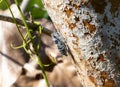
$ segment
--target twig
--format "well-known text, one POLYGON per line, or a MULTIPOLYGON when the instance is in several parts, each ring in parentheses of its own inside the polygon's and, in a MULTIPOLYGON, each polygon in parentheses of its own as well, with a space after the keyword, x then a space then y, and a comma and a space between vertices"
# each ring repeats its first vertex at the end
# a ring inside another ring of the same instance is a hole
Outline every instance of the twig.
MULTIPOLYGON (((0 14, 0 20, 3 21, 14 23, 13 18, 9 16, 5 16, 0 14)), ((38 29, 39 25, 36 24, 29 21, 26 21, 29 28, 34 30, 34 31, 38 29)), ((52 32, 52 31, 44 27, 43 29, 43 33, 44 33, 50 36, 52 32)), ((16 21, 18 25, 24 26, 24 25, 21 19, 17 18, 15 18, 16 21)))

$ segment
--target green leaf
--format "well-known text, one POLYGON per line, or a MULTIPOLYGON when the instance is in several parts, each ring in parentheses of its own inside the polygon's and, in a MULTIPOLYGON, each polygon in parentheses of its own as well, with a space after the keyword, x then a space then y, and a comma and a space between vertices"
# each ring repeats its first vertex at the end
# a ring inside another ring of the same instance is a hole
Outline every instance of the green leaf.
POLYGON ((34 19, 41 18, 48 18, 48 15, 46 11, 38 9, 39 8, 33 8, 31 11, 31 13, 34 19))
MULTIPOLYGON (((0 9, 4 10, 8 8, 5 3, 5 0, 0 0, 0 9)), ((7 0, 7 1, 9 4, 11 3, 7 0)))
POLYGON ((31 12, 32 16, 34 19, 43 18, 48 18, 48 15, 46 10, 45 10, 41 0, 30 0, 30 1, 27 7, 26 11, 31 12))

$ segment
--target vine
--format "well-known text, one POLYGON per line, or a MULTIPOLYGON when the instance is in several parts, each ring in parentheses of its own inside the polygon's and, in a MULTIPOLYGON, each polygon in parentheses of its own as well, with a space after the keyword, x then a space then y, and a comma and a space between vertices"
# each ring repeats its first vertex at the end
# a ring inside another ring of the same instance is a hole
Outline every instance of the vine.
POLYGON ((40 57, 39 50, 41 46, 40 44, 41 42, 41 36, 43 29, 43 27, 39 24, 37 22, 38 27, 39 25, 38 29, 35 30, 37 31, 34 31, 28 27, 27 23, 20 7, 18 4, 18 1, 16 0, 14 0, 20 13, 20 15, 22 19, 22 21, 25 27, 26 31, 26 35, 24 36, 20 30, 16 21, 13 13, 10 7, 9 6, 8 2, 6 1, 8 0, 5 0, 6 5, 10 11, 11 14, 13 18, 13 20, 16 25, 18 31, 23 41, 22 45, 16 47, 15 48, 13 44, 10 45, 15 49, 24 48, 25 51, 27 51, 25 52, 29 54, 32 59, 36 59, 34 58, 33 58, 32 54, 34 54, 37 58, 37 62, 39 65, 42 71, 42 74, 46 82, 47 87, 50 87, 47 77, 45 71, 45 67, 43 66, 45 66, 42 62, 40 57), (32 34, 35 32, 39 34, 39 39, 39 41, 37 45, 35 44, 34 43, 34 39, 37 38, 38 38, 38 37, 35 36, 37 35, 32 34))

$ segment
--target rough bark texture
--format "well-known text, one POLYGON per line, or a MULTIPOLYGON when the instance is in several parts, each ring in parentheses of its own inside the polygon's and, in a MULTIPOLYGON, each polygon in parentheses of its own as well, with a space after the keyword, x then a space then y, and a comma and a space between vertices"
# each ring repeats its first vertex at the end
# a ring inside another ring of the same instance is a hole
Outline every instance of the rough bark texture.
POLYGON ((75 59, 80 78, 80 82, 82 82, 83 86, 84 87, 119 87, 120 85, 120 34, 120 0, 43 0, 43 2, 51 18, 52 19, 57 30, 66 40, 67 44, 69 47, 75 59))

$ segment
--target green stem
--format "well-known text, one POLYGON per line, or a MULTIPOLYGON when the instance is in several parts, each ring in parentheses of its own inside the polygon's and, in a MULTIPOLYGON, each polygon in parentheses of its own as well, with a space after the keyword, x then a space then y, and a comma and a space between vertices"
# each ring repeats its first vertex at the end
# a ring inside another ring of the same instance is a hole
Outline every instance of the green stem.
POLYGON ((17 6, 21 16, 23 22, 26 28, 26 30, 31 40, 35 53, 36 54, 38 59, 38 63, 41 68, 43 76, 46 82, 47 87, 50 87, 47 77, 45 71, 44 66, 40 58, 40 56, 37 49, 34 47, 33 38, 32 33, 31 35, 30 29, 29 29, 23 14, 21 9, 19 5, 18 4, 17 0, 14 0, 17 6))
POLYGON ((9 3, 5 0, 5 3, 8 8, 9 9, 11 14, 13 18, 13 20, 15 24, 20 35, 25 42, 26 42, 26 41, 23 36, 18 26, 14 16, 12 11, 8 4, 9 3))
POLYGON ((42 72, 42 74, 46 82, 47 87, 50 87, 47 76, 46 75, 45 71, 44 66, 38 53, 38 63, 41 68, 42 72))
POLYGON ((22 20, 26 28, 26 30, 31 39, 32 39, 32 34, 31 34, 27 24, 23 14, 21 9, 19 5, 17 0, 14 0, 20 13, 22 20))
MULTIPOLYGON (((46 82, 47 87, 50 87, 48 80, 48 79, 45 72, 44 65, 41 60, 40 55, 39 56, 38 51, 40 50, 36 49, 35 50, 36 53, 35 53, 38 57, 38 63, 41 68, 42 72, 42 74, 46 82)), ((43 28, 40 26, 39 27, 39 38, 40 36, 39 40, 40 39, 38 43, 40 44, 41 42, 41 36, 43 28)))
MULTIPOLYGON (((23 22, 26 28, 26 30, 28 34, 29 38, 30 36, 30 41, 31 41, 34 48, 35 54, 36 54, 38 59, 38 63, 41 68, 42 72, 42 74, 46 82, 47 87, 50 87, 47 77, 45 71, 44 66, 41 60, 40 56, 38 52, 38 49, 34 47, 33 38, 34 40, 34 38, 30 32, 30 31, 27 24, 23 14, 18 4, 17 0, 15 0, 15 2, 17 6, 21 16, 23 22)), ((22 34, 15 19, 15 18, 11 9, 8 5, 7 1, 5 0, 6 1, 6 5, 7 5, 12 15, 14 23, 15 23, 18 30, 24 42, 23 41, 24 44, 22 45, 26 44, 27 46, 27 41, 26 40, 22 34)), ((28 48, 27 50, 26 47, 24 46, 22 47, 25 47, 24 50, 25 48, 27 53, 28 48)), ((41 33, 40 34, 41 36, 41 33)), ((31 50, 30 49, 30 51, 31 51, 31 50)))

